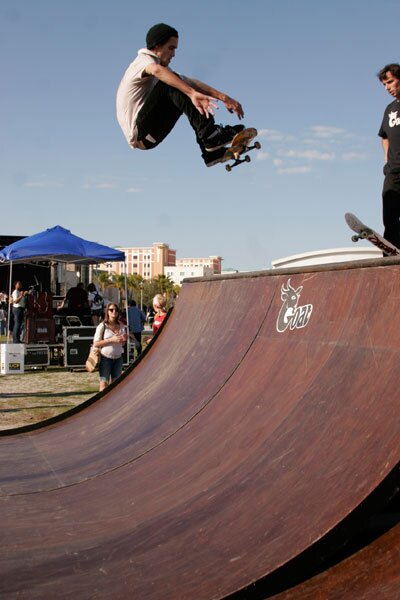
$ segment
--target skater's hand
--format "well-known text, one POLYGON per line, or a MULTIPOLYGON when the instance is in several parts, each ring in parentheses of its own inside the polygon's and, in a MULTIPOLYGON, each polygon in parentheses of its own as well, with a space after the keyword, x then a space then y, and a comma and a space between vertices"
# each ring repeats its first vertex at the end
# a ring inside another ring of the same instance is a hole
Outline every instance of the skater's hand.
POLYGON ((223 101, 226 108, 230 113, 234 113, 239 117, 237 118, 242 119, 244 116, 244 112, 242 107, 240 103, 232 98, 228 97, 230 96, 225 96, 223 101))
POLYGON ((194 91, 191 96, 191 100, 193 104, 200 113, 204 116, 208 118, 214 115, 214 109, 218 108, 214 99, 208 96, 198 92, 194 91))

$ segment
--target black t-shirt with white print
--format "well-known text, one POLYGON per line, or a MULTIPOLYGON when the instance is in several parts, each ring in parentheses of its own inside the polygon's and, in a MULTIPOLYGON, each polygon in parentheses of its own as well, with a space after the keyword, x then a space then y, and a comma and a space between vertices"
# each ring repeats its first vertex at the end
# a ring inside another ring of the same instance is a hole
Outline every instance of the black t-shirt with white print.
POLYGON ((389 143, 388 161, 385 167, 385 173, 400 173, 400 102, 396 99, 386 107, 380 129, 378 134, 381 138, 388 139, 389 143))

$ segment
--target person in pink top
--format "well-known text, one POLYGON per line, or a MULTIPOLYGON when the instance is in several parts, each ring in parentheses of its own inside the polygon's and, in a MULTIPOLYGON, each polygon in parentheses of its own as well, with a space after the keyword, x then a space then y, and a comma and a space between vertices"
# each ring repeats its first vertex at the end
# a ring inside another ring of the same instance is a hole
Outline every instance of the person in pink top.
POLYGON ((161 294, 157 294, 153 299, 153 307, 156 313, 154 318, 153 327, 153 335, 158 331, 167 315, 166 306, 166 298, 161 294))

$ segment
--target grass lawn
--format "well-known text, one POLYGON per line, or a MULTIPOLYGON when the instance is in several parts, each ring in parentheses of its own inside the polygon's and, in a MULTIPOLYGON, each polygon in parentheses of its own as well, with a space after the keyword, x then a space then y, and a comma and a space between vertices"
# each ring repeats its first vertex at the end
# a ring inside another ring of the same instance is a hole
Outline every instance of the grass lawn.
POLYGON ((98 373, 88 373, 83 370, 71 371, 58 367, 50 367, 46 370, 36 369, 27 369, 24 374, 0 375, 0 430, 31 424, 55 416, 84 401, 94 395, 98 390, 98 373))
MULTIPOLYGON (((9 429, 39 422, 57 415, 83 402, 97 393, 99 386, 98 372, 89 373, 82 369, 73 371, 59 366, 50 366, 45 370, 38 368, 25 368, 25 373, 19 374, 0 375, 0 430, 9 429)), ((0 336, 0 343, 7 343, 6 336, 0 336)))

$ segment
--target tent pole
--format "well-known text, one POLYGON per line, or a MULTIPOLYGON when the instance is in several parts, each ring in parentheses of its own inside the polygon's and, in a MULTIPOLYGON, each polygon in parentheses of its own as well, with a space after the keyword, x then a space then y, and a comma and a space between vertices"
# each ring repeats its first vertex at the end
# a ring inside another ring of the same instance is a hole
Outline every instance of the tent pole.
POLYGON ((7 342, 9 342, 10 338, 10 324, 11 308, 12 304, 10 302, 12 292, 11 287, 12 289, 12 261, 10 261, 9 278, 9 288, 8 303, 7 324, 7 342))
POLYGON ((125 301, 126 317, 127 329, 126 333, 127 339, 127 361, 129 364, 130 350, 130 333, 129 322, 128 301, 128 297, 127 276, 127 272, 126 257, 125 255, 124 262, 124 270, 125 292, 125 301))
POLYGON ((124 273, 125 293, 125 304, 126 314, 127 326, 129 332, 129 325, 128 306, 128 295, 127 278, 127 274, 126 257, 124 260, 124 273))

